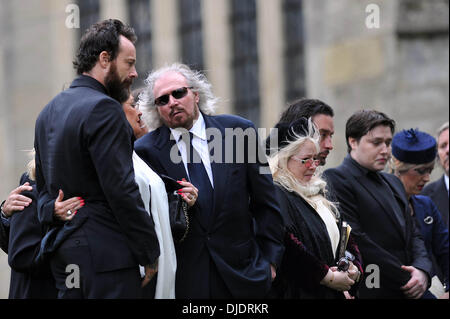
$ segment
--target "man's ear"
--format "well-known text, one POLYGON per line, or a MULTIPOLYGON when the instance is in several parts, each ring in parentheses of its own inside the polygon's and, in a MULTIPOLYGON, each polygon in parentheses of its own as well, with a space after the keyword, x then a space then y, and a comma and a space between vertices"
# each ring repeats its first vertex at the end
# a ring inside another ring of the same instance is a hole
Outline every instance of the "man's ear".
POLYGON ((195 101, 198 106, 199 100, 200 99, 199 96, 198 92, 193 92, 195 97, 195 101))
POLYGON ((357 139, 353 138, 354 137, 349 137, 348 140, 348 142, 352 150, 355 150, 357 147, 358 143, 357 139))
POLYGON ((99 56, 99 63, 101 67, 105 69, 106 68, 109 66, 110 60, 110 56, 108 52, 106 51, 102 51, 99 56))

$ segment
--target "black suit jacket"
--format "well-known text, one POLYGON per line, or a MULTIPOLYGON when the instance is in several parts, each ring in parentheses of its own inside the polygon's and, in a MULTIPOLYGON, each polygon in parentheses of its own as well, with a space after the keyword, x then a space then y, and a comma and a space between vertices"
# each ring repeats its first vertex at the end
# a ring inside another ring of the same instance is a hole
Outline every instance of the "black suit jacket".
POLYGON ((53 227, 60 227, 57 241, 59 244, 75 231, 82 232, 87 238, 95 271, 108 271, 153 263, 159 255, 159 247, 152 220, 146 212, 134 176, 132 161, 132 130, 119 103, 107 95, 105 87, 92 77, 82 75, 75 79, 69 88, 59 94, 46 106, 37 119, 35 131, 36 169, 37 188, 40 193, 38 210, 40 221, 53 227), (54 206, 54 201, 60 188, 64 191, 65 199, 75 196, 81 196, 85 201, 86 205, 80 209, 72 221, 62 226, 53 219, 52 209, 45 209, 54 206))
POLYGON ((423 189, 422 194, 430 197, 433 201, 437 207, 442 216, 442 218, 447 227, 449 227, 449 197, 447 189, 445 184, 444 175, 438 180, 429 184, 423 189))
MULTIPOLYGON (((339 167, 327 170, 324 175, 329 183, 330 190, 339 202, 340 210, 351 226, 365 265, 377 265, 379 268, 380 288, 368 288, 366 284, 362 283, 359 290, 360 298, 403 298, 404 296, 400 288, 409 281, 410 277, 409 273, 401 269, 402 265, 413 266, 426 272, 429 278, 432 266, 419 230, 416 227, 408 206, 407 198, 401 181, 393 175, 382 173, 381 176, 388 185, 393 193, 397 203, 389 202, 389 197, 367 176, 368 170, 362 167, 348 155, 339 167), (400 211, 394 210, 391 206, 396 204, 400 205, 400 211)), ((372 280, 368 272, 366 280, 372 280)))
MULTIPOLYGON (((177 298, 210 298, 210 285, 215 285, 218 275, 222 279, 234 298, 260 298, 266 295, 271 285, 270 263, 279 265, 284 248, 282 244, 283 236, 282 220, 275 196, 274 185, 270 174, 260 174, 261 163, 250 163, 247 155, 242 163, 236 163, 236 143, 233 147, 235 159, 233 163, 225 163, 225 128, 241 128, 256 132, 252 122, 239 117, 227 115, 213 116, 203 115, 207 129, 216 128, 217 135, 209 137, 209 146, 219 146, 213 152, 221 151, 221 162, 217 161, 211 163, 214 183, 214 211, 206 213, 207 219, 203 218, 194 206, 192 226, 186 240, 177 246, 177 269, 176 290, 177 298), (210 260, 218 270, 211 270, 210 260)), ((160 174, 168 175, 178 180, 188 178, 182 161, 175 163, 170 158, 171 151, 177 153, 178 149, 174 140, 170 138, 170 131, 165 125, 135 141, 135 149, 137 154, 160 174)), ((240 153, 251 148, 247 142, 240 153)), ((215 286, 212 289, 221 289, 215 286)))

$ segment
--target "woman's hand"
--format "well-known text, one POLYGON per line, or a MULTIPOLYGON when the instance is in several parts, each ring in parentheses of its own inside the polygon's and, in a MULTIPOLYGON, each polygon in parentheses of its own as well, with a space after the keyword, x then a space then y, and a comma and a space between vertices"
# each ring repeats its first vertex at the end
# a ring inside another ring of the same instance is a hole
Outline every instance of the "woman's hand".
POLYGON ((348 271, 347 271, 350 278, 356 282, 358 282, 360 277, 360 272, 358 268, 350 261, 350 265, 348 271))
POLYGON ((355 297, 351 295, 350 294, 348 291, 344 291, 344 295, 346 299, 355 299, 355 297))
POLYGON ((59 194, 55 201, 54 208, 54 214, 57 219, 64 221, 70 221, 74 217, 78 210, 85 205, 84 200, 80 197, 73 197, 64 201, 63 202, 64 195, 63 191, 59 189, 59 194))
POLYGON ((331 267, 325 277, 322 279, 321 284, 338 291, 348 291, 355 282, 355 281, 350 278, 347 272, 345 272, 337 271, 337 267, 331 267))
POLYGON ((29 198, 21 194, 22 192, 27 191, 32 191, 32 186, 30 186, 29 182, 27 182, 13 190, 9 195, 2 207, 2 210, 5 216, 8 217, 12 216, 15 212, 22 211, 31 204, 32 200, 29 198))
POLYGON ((184 177, 181 181, 177 181, 183 188, 179 189, 178 192, 183 198, 186 203, 187 203, 189 207, 191 207, 195 204, 196 200, 198 197, 198 190, 194 185, 189 182, 188 183, 184 177))

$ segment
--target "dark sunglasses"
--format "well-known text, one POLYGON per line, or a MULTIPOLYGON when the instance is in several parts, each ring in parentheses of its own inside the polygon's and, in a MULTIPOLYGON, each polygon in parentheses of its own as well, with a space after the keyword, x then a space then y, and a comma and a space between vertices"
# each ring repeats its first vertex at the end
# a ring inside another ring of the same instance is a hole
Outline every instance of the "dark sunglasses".
POLYGON ((160 106, 158 107, 164 106, 169 103, 170 95, 171 95, 177 100, 182 98, 186 96, 188 92, 188 89, 192 89, 192 87, 181 87, 169 93, 156 98, 154 102, 156 106, 160 106))

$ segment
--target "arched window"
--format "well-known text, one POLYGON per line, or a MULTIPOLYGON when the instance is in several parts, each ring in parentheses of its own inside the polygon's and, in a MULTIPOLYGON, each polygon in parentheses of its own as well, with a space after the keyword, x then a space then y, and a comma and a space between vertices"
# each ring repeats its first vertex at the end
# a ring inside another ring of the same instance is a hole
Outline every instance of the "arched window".
POLYGON ((203 51, 202 26, 201 11, 201 0, 178 0, 179 16, 179 33, 181 45, 181 56, 182 62, 188 65, 193 69, 202 71, 204 66, 203 51))
POLYGON ((283 0, 284 32, 284 44, 285 42, 284 59, 285 85, 285 98, 287 102, 305 96, 305 71, 304 67, 305 63, 304 54, 304 34, 302 4, 302 0, 283 0))
POLYGON ((232 63, 233 75, 234 101, 234 111, 239 115, 251 120, 257 126, 259 125, 260 115, 259 75, 258 62, 257 37, 256 5, 255 0, 232 0, 231 17, 230 22, 231 22, 233 42, 233 54, 232 63))
POLYGON ((150 8, 150 0, 129 0, 129 18, 130 24, 134 29, 138 39, 135 46, 136 48, 136 69, 138 73, 138 77, 134 82, 134 87, 139 87, 143 85, 145 80, 152 68, 152 34, 150 8))
POLYGON ((79 39, 92 24, 99 22, 99 17, 100 7, 99 0, 78 0, 77 4, 78 4, 80 11, 80 31, 81 33, 79 39))

